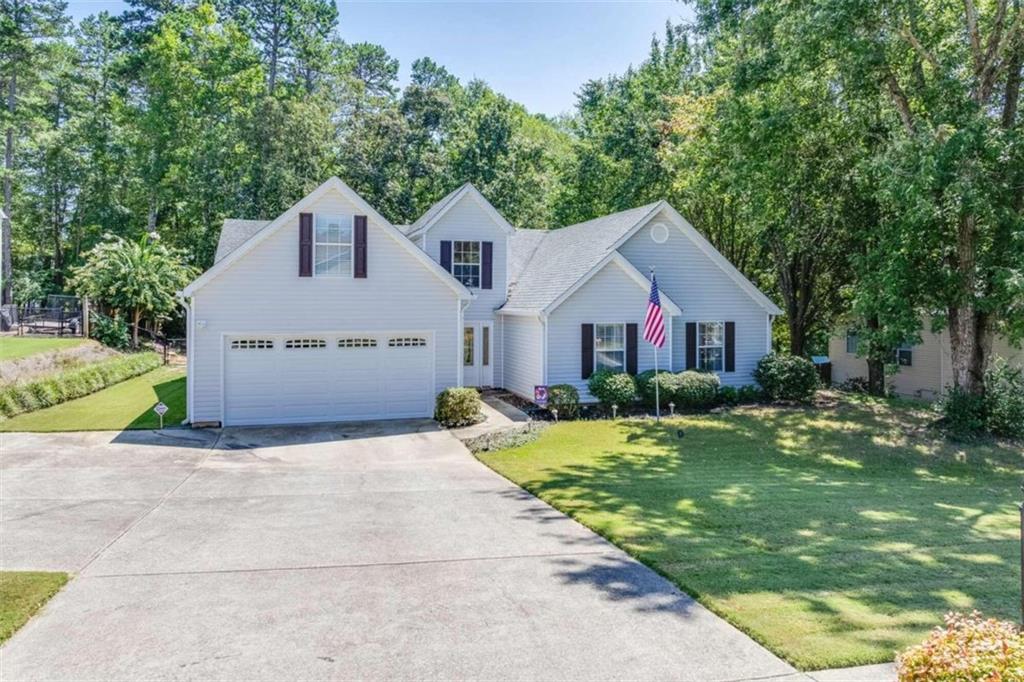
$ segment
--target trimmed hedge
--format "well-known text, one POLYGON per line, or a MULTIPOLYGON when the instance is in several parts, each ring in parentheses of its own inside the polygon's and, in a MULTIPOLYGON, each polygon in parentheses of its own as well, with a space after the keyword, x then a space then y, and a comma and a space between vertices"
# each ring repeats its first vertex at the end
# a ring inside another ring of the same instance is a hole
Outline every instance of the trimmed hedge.
POLYGON ((162 364, 161 356, 151 351, 113 358, 29 382, 10 385, 0 390, 0 414, 6 417, 49 407, 93 393, 112 385, 153 370, 162 364))
POLYGON ((717 403, 720 380, 716 374, 688 370, 675 375, 675 389, 673 398, 678 407, 685 409, 701 409, 713 407, 717 403))
POLYGON ((440 392, 436 398, 434 419, 444 426, 450 428, 471 425, 481 421, 480 395, 474 388, 447 388, 440 392))
POLYGON ((624 409, 631 407, 637 397, 637 388, 635 380, 631 375, 624 373, 616 373, 609 370, 600 370, 593 373, 588 380, 588 390, 606 409, 614 405, 624 409))
POLYGON ((663 409, 667 409, 669 403, 674 401, 674 394, 676 390, 676 375, 668 370, 658 370, 656 379, 654 369, 636 374, 636 382, 638 393, 644 405, 649 408, 655 408, 655 389, 657 385, 658 401, 663 409))
POLYGON ((769 400, 787 400, 803 402, 810 402, 819 384, 819 380, 816 368, 810 360, 802 357, 785 354, 772 353, 763 357, 758 363, 753 375, 769 400))
POLYGON ((579 394, 576 388, 569 384, 556 384, 548 387, 548 409, 557 410, 559 419, 574 419, 578 417, 580 412, 580 401, 579 394))

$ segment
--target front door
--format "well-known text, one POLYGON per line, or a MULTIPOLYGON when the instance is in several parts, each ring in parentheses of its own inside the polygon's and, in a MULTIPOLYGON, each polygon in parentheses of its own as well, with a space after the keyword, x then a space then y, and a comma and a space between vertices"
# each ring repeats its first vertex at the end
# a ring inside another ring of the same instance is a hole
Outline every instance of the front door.
POLYGON ((485 387, 493 385, 493 324, 489 322, 470 322, 465 325, 463 337, 463 386, 485 387))

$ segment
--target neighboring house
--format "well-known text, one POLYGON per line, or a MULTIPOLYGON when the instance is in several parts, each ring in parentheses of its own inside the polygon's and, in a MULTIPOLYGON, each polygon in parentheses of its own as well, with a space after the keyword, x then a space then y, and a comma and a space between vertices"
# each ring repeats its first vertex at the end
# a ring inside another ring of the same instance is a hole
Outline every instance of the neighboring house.
POLYGON ((647 303, 650 267, 656 267, 669 340, 659 354, 659 367, 670 369, 700 368, 718 373, 724 384, 747 385, 757 361, 769 351, 772 318, 782 312, 731 265, 681 216, 664 201, 557 230, 516 230, 468 183, 442 199, 411 226, 393 226, 341 180, 333 177, 273 221, 225 220, 213 266, 181 292, 188 311, 188 415, 192 424, 260 424, 431 416, 436 393, 451 386, 499 386, 529 398, 537 385, 571 383, 587 402, 586 379, 600 367, 636 373, 654 367, 654 352, 640 334, 647 303))
MULTIPOLYGON (((931 332, 929 321, 925 319, 921 336, 921 344, 907 344, 895 350, 892 364, 895 368, 895 373, 886 377, 886 382, 892 392, 899 395, 933 400, 941 396, 952 382, 952 370, 949 332, 945 329, 938 333, 931 332)), ((859 340, 856 330, 848 329, 843 334, 832 337, 829 344, 829 357, 832 367, 832 382, 837 385, 851 379, 866 379, 868 372, 866 359, 856 356, 859 340)), ((1024 367, 1024 350, 1013 348, 1005 339, 997 337, 993 342, 992 359, 1002 357, 1012 364, 1024 367)))

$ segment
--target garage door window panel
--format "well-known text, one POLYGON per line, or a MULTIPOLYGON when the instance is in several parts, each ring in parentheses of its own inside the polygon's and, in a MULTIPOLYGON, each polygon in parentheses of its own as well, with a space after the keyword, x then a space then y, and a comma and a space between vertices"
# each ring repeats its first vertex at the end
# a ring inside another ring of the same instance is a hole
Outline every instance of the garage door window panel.
POLYGON ((377 348, 377 340, 373 338, 342 338, 338 340, 338 347, 343 349, 356 348, 377 348))
POLYGON ((315 219, 314 242, 314 274, 318 277, 337 277, 352 276, 353 266, 353 230, 351 217, 323 215, 318 214, 315 219))
POLYGON ((231 341, 231 350, 272 350, 274 347, 274 342, 270 339, 237 339, 231 341))
POLYGON ((419 337, 393 337, 389 339, 388 346, 393 348, 398 347, 422 347, 427 345, 425 338, 419 337))
POLYGON ((326 340, 319 338, 298 338, 294 339, 289 339, 285 341, 285 350, 304 349, 315 349, 326 348, 326 340))

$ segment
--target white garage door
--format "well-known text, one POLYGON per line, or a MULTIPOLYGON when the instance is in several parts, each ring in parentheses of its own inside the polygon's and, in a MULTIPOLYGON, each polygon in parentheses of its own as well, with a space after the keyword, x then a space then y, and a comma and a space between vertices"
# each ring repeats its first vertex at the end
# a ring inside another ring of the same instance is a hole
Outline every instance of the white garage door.
POLYGON ((396 333, 276 334, 252 334, 227 337, 224 352, 224 420, 226 425, 264 424, 429 417, 433 410, 434 349, 431 334, 419 332, 396 333))

